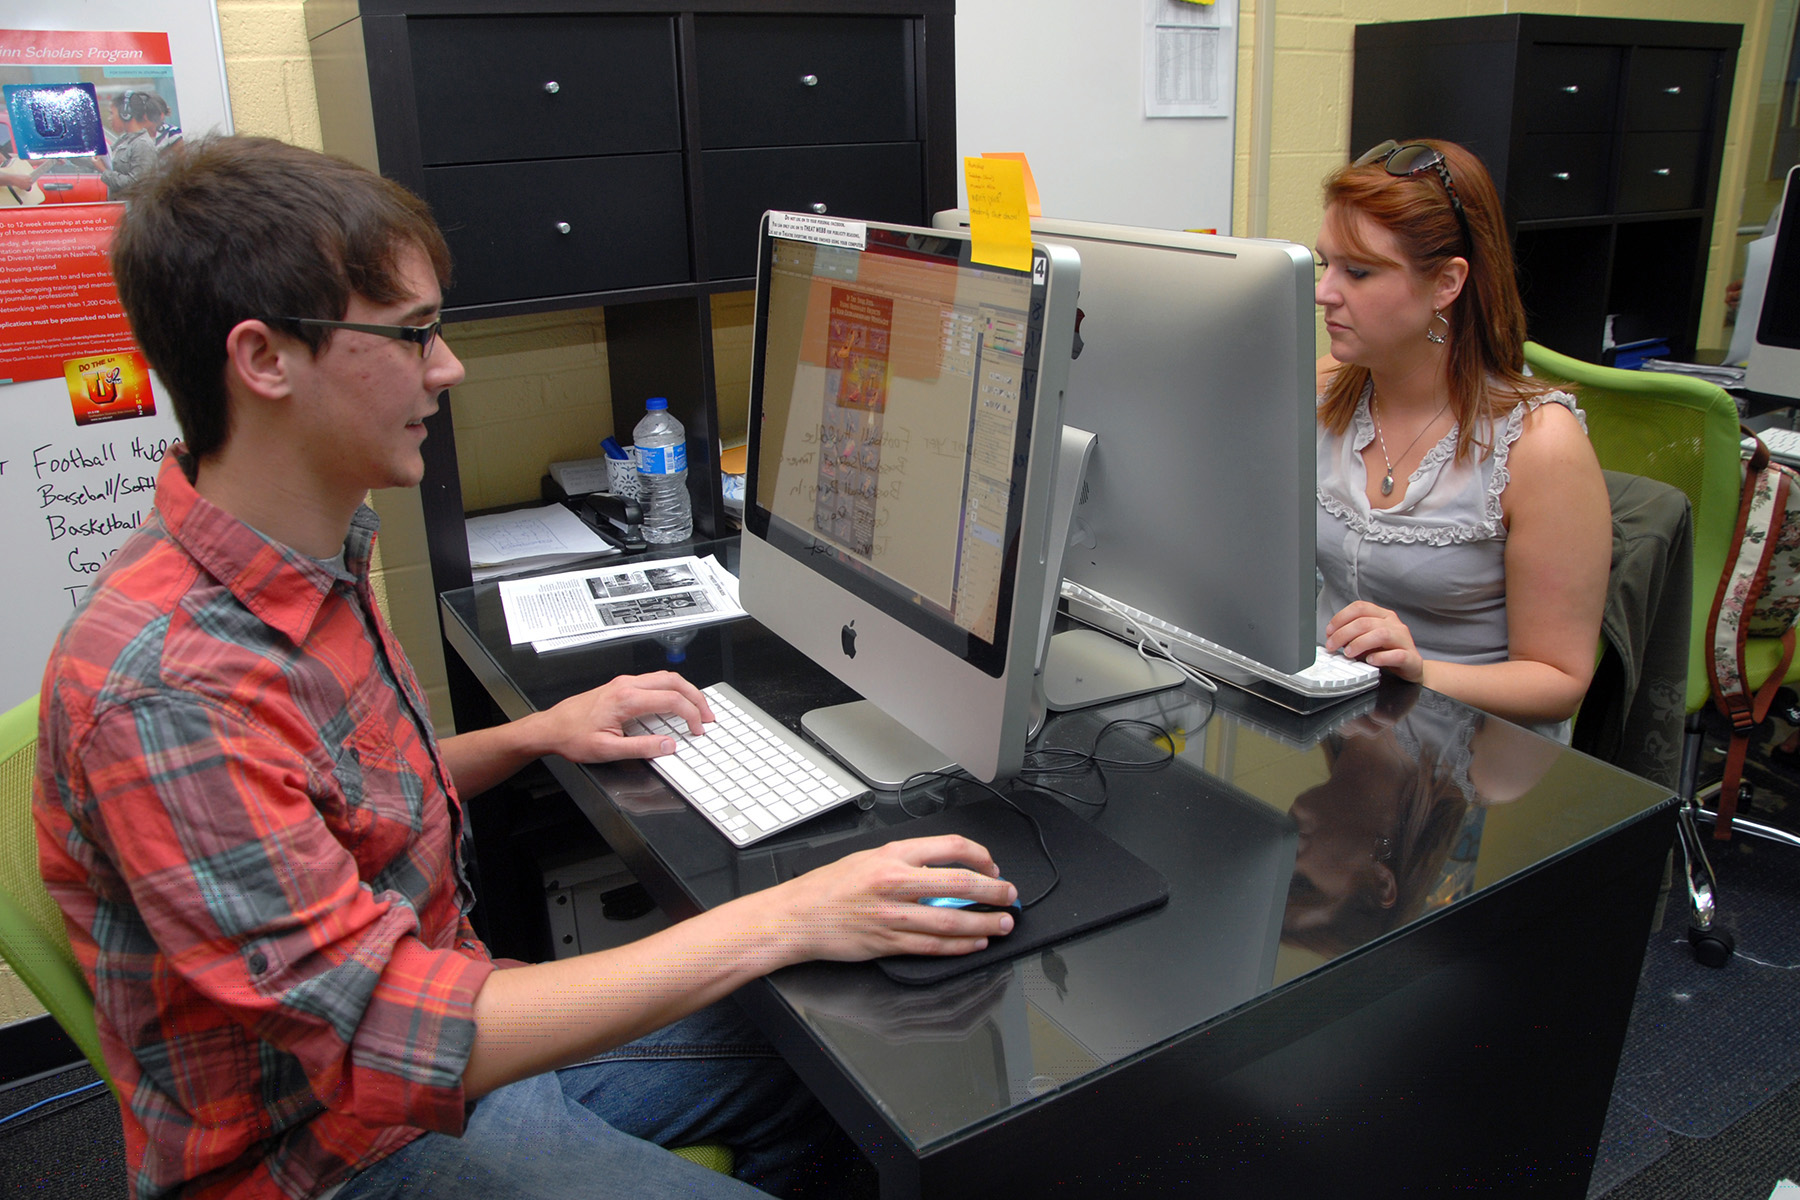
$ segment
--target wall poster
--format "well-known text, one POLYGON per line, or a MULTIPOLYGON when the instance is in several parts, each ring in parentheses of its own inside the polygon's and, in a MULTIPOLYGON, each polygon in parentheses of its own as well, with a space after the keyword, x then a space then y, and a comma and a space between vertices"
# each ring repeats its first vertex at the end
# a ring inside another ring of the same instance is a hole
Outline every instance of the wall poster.
POLYGON ((134 344, 108 269, 107 250, 130 181, 197 134, 231 129, 216 15, 211 0, 175 0, 150 6, 103 0, 9 3, 0 34, 0 556, 12 581, 7 602, 8 636, 0 641, 0 708, 35 694, 53 638, 98 571, 151 510, 155 472, 177 430, 165 392, 134 344))

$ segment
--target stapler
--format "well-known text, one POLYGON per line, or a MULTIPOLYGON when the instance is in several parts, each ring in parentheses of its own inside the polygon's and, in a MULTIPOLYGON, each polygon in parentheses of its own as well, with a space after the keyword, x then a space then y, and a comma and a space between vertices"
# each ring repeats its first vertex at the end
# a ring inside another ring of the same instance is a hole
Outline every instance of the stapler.
POLYGON ((574 501, 575 512, 585 522, 603 536, 626 550, 641 550, 648 547, 642 535, 642 508, 637 500, 608 493, 592 493, 574 501))

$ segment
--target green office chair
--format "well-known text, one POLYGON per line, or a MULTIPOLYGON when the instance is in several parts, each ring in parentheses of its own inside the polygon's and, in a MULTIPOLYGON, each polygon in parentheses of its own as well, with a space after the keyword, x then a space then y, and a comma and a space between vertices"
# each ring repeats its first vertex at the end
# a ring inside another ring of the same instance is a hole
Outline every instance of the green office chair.
POLYGON ((110 1088, 113 1084, 100 1052, 92 995, 72 951, 61 913, 41 882, 31 810, 31 794, 36 755, 38 700, 36 696, 0 715, 0 955, 81 1050, 110 1088))
MULTIPOLYGON (((1687 376, 1593 366, 1527 341, 1524 355, 1535 376, 1573 385, 1587 418, 1589 436, 1603 469, 1647 476, 1677 487, 1688 496, 1693 516, 1693 600, 1686 707, 1690 720, 1704 709, 1710 698, 1706 643, 1706 626, 1734 530, 1741 486, 1738 414, 1733 400, 1718 386, 1687 376)), ((1776 660, 1771 657, 1761 669, 1764 680, 1776 660)), ((1683 786, 1691 789, 1684 762, 1683 786)))
MULTIPOLYGON (((1536 377, 1572 385, 1586 414, 1590 440, 1604 469, 1647 475, 1679 488, 1688 495, 1693 515, 1693 595, 1680 792, 1684 801, 1683 828, 1697 956, 1710 965, 1722 965, 1730 954, 1728 934, 1717 931, 1725 947, 1701 944, 1712 928, 1714 880, 1692 825, 1693 813, 1716 817, 1698 807, 1698 774, 1704 739, 1704 711, 1710 701, 1707 626, 1734 532, 1742 483, 1739 419, 1735 403, 1722 389, 1703 380, 1669 373, 1615 369, 1585 363, 1527 341, 1524 358, 1536 377)), ((1744 655, 1753 688, 1765 683, 1780 661, 1781 645, 1776 639, 1751 639, 1744 655)), ((1735 827, 1786 842, 1793 840, 1780 831, 1739 818, 1735 827)), ((1785 682, 1800 680, 1800 661, 1787 671, 1785 682)))

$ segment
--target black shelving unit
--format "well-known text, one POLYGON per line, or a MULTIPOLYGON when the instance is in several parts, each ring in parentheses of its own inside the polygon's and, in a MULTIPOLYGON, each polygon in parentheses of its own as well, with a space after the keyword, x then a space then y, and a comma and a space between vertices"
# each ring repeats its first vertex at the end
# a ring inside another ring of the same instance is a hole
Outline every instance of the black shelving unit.
MULTIPOLYGON (((604 305, 615 435, 628 442, 642 396, 664 395, 688 432, 696 539, 730 533, 720 492, 710 296, 752 287, 757 219, 768 207, 918 224, 956 202, 953 0, 316 0, 305 4, 326 149, 370 167, 424 195, 444 228, 457 266, 444 313, 449 322, 604 305)), ((422 498, 434 589, 440 593, 470 584, 450 396, 430 423, 422 498)), ((489 723, 491 716, 450 654, 451 697, 459 729, 489 723)))
POLYGON ((1460 142, 1484 159, 1502 195, 1533 339, 1570 356, 1600 362, 1609 316, 1616 342, 1664 336, 1677 359, 1694 355, 1741 26, 1731 24, 1512 14, 1357 26, 1350 145, 1353 153, 1387 138, 1432 137, 1460 142))

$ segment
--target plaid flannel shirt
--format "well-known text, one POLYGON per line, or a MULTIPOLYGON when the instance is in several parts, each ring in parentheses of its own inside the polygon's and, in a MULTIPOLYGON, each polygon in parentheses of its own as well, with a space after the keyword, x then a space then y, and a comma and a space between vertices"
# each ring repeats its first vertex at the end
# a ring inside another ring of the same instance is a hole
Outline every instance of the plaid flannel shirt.
POLYGON ((401 649, 373 604, 367 580, 376 516, 364 506, 349 531, 344 573, 267 540, 196 493, 172 450, 158 477, 155 512, 113 558, 59 638, 45 676, 34 805, 42 870, 94 992, 102 1049, 120 1092, 133 1195, 306 1196, 336 1182, 430 1130, 460 1134, 466 1113, 460 1078, 474 1037, 472 1002, 493 966, 465 918, 470 899, 458 852, 463 815, 432 735, 424 699, 401 649))

